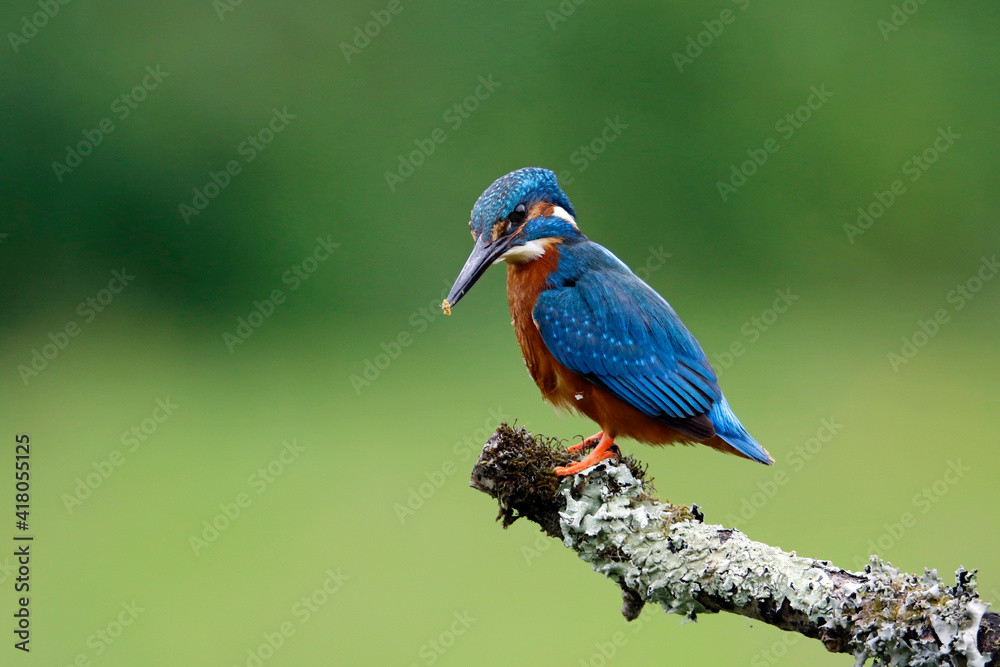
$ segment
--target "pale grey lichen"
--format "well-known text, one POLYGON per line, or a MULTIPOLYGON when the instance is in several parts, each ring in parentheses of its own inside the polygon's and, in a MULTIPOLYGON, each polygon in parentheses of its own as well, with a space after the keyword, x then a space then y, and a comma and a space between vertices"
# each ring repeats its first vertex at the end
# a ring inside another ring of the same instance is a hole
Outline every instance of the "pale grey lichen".
POLYGON ((698 613, 728 610, 822 639, 829 650, 853 653, 858 666, 871 659, 874 665, 965 665, 981 667, 987 663, 976 647, 979 627, 986 606, 976 597, 974 573, 958 570, 956 586, 946 587, 933 570, 920 577, 907 575, 874 557, 863 573, 851 573, 835 567, 832 563, 803 557, 749 539, 740 532, 698 522, 687 509, 655 500, 626 464, 607 461, 562 482, 557 491, 566 502, 558 518, 566 546, 573 549, 597 571, 619 583, 628 596, 638 596, 638 610, 643 602, 656 603, 668 612, 694 619, 698 613))

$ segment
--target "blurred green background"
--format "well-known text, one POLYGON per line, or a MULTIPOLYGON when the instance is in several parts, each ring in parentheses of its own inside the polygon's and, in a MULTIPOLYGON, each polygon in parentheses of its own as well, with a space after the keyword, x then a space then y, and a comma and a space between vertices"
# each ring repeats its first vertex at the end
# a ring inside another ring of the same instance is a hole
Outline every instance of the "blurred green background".
MULTIPOLYGON (((651 608, 632 626, 620 618, 618 592, 569 552, 524 522, 501 531, 494 502, 466 486, 475 451, 500 418, 567 439, 597 430, 584 419, 554 415, 526 374, 509 324, 501 269, 491 271, 446 321, 435 307, 472 248, 466 224, 474 200, 494 179, 515 168, 539 164, 558 171, 585 233, 629 263, 674 305, 714 363, 734 411, 778 462, 772 470, 701 448, 624 447, 647 462, 663 497, 703 506, 709 520, 738 526, 756 539, 857 569, 874 549, 903 569, 979 567, 983 597, 1000 602, 999 538, 991 527, 998 454, 1000 283, 990 262, 1000 250, 997 174, 1000 27, 996 2, 907 4, 852 1, 822 6, 790 2, 580 3, 347 2, 51 3, 16 0, 0 7, 0 140, 3 469, 13 469, 13 434, 29 433, 32 446, 32 650, 28 657, 12 649, 12 545, 0 557, 3 664, 71 665, 583 664, 850 664, 809 641, 728 614, 685 625, 651 608), (891 207, 858 234, 858 206, 876 212, 893 196, 891 207), (795 297, 785 313, 772 311, 778 289, 795 297), (744 165, 772 138, 766 163, 744 165), (135 276, 116 294, 112 271, 135 276), (718 182, 741 184, 723 199, 718 182)), ((13 545, 12 474, 0 474, 4 544, 13 545)))

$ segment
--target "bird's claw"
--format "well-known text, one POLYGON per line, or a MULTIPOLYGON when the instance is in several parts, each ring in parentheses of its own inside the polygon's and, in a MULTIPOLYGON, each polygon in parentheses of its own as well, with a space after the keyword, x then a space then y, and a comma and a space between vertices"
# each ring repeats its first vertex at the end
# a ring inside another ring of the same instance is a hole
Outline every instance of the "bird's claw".
POLYGON ((579 452, 585 449, 589 449, 598 445, 604 434, 602 431, 585 439, 578 444, 568 447, 565 451, 574 452, 579 452))
MULTIPOLYGON (((605 460, 613 458, 619 461, 621 456, 620 451, 612 439, 601 434, 601 439, 597 447, 582 460, 566 466, 559 466, 554 469, 555 474, 559 477, 573 475, 583 471, 605 460)), ((579 444, 581 449, 590 439, 579 444)))

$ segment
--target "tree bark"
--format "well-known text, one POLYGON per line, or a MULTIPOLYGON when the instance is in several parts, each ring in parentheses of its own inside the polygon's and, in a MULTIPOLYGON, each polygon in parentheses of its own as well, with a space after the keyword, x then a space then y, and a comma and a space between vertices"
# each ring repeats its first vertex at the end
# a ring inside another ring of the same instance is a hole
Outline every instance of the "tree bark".
POLYGON ((1000 667, 1000 615, 988 611, 976 592, 975 571, 957 570, 954 586, 947 586, 932 569, 919 576, 902 573, 874 555, 864 572, 849 572, 827 561, 806 558, 748 539, 741 531, 704 523, 700 510, 659 501, 640 466, 633 458, 606 461, 572 477, 557 478, 551 469, 575 460, 577 456, 553 446, 552 442, 503 423, 486 444, 472 472, 471 486, 497 499, 504 528, 522 516, 538 524, 550 536, 558 539, 622 588, 622 613, 629 621, 637 618, 646 602, 659 604, 667 613, 680 613, 691 619, 705 613, 731 612, 821 641, 828 651, 852 654, 859 665, 870 659, 880 665, 1000 667))

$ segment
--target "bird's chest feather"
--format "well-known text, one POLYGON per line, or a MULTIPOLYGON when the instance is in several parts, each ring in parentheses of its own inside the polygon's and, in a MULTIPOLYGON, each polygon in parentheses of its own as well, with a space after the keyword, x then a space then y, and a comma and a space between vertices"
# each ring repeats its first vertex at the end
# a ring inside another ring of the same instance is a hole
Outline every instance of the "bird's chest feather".
POLYGON ((539 387, 544 397, 555 405, 577 409, 576 398, 582 389, 580 378, 558 363, 546 346, 533 317, 533 310, 539 295, 547 286, 548 277, 558 266, 559 252, 553 243, 542 257, 522 264, 509 264, 507 275, 508 300, 514 328, 528 372, 539 387))

